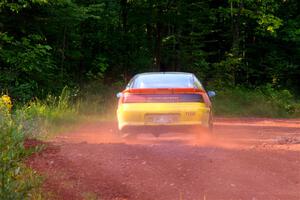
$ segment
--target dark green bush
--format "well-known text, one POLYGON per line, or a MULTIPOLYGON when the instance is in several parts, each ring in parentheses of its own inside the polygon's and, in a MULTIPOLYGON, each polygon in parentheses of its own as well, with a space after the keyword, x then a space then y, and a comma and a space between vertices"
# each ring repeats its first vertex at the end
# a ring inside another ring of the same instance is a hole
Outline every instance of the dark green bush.
POLYGON ((273 88, 269 85, 265 86, 254 89, 244 88, 245 87, 226 88, 217 91, 217 95, 214 100, 214 110, 216 115, 223 116, 240 116, 251 117, 255 116, 260 117, 295 117, 300 116, 300 103, 296 101, 293 95, 287 90, 277 90, 273 88))

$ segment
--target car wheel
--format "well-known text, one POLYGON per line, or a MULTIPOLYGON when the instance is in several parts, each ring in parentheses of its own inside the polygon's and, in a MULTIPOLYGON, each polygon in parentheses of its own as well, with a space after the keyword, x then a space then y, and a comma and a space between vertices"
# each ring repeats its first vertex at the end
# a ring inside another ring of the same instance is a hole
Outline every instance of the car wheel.
POLYGON ((137 138, 137 134, 135 133, 131 133, 133 132, 127 131, 119 130, 119 137, 123 139, 128 140, 136 139, 137 138))
POLYGON ((126 140, 133 140, 137 139, 137 134, 133 133, 126 133, 122 135, 122 138, 126 140))
POLYGON ((197 131, 201 135, 205 134, 210 135, 213 133, 213 118, 211 114, 210 113, 209 118, 207 124, 204 126, 199 127, 197 131))

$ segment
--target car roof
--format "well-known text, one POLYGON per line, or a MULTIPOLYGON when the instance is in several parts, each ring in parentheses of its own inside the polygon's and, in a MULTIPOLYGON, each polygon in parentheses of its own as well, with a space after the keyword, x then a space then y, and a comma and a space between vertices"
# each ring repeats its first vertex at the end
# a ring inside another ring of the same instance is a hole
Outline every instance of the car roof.
POLYGON ((136 76, 151 75, 174 75, 172 74, 176 75, 174 74, 179 75, 194 75, 193 73, 183 72, 144 72, 146 73, 141 73, 134 75, 136 76))
POLYGON ((168 88, 173 85, 175 87, 189 87, 187 88, 193 87, 196 83, 200 88, 204 88, 203 87, 193 73, 181 72, 148 72, 144 73, 136 74, 127 85, 127 88, 152 88, 150 87, 157 88, 164 88, 164 87, 168 88), (157 81, 155 80, 164 80, 163 82, 157 81), (174 82, 174 80, 178 80, 178 82, 174 82), (197 83, 194 82, 196 81, 197 83))

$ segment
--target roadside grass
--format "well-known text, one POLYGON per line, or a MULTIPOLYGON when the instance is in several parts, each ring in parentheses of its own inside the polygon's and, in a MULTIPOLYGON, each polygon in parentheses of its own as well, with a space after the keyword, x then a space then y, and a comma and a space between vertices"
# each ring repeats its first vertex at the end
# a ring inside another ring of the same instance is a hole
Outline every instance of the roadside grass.
POLYGON ((71 94, 70 90, 68 88, 64 88, 60 96, 56 97, 50 95, 44 100, 34 100, 25 105, 17 106, 11 112, 9 107, 0 99, 0 199, 11 200, 32 199, 36 200, 43 199, 43 193, 40 187, 43 179, 36 172, 26 166, 25 162, 32 154, 42 150, 41 146, 26 147, 25 142, 28 138, 41 139, 45 139, 57 132, 72 126, 80 120, 78 116, 78 105, 72 103, 71 94))
POLYGON ((21 125, 16 122, 14 118, 11 114, 9 109, 2 103, 0 103, 0 199, 10 200, 29 199, 39 199, 38 188, 41 180, 35 172, 29 168, 24 164, 25 159, 29 157, 33 152, 38 151, 38 148, 25 148, 24 145, 25 135, 21 125))
POLYGON ((293 118, 300 117, 300 102, 287 90, 276 90, 269 86, 254 89, 242 88, 244 87, 226 88, 221 90, 217 90, 217 96, 213 98, 214 111, 216 116, 237 117, 260 117, 283 118, 293 118))
POLYGON ((61 93, 58 97, 50 95, 44 100, 40 100, 36 99, 32 101, 27 104, 17 108, 13 114, 17 123, 21 125, 25 134, 27 138, 46 139, 50 137, 54 134, 62 131, 71 127, 80 120, 78 113, 78 106, 72 102, 71 96, 71 92, 68 88, 64 88, 61 93))

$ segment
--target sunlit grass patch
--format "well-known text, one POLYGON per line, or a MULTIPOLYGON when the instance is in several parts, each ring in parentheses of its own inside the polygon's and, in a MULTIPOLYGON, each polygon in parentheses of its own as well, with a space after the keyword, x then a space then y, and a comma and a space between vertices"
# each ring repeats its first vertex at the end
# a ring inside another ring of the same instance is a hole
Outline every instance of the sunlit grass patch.
POLYGON ((40 100, 36 99, 21 107, 14 112, 14 116, 16 121, 21 125, 27 137, 43 138, 47 137, 50 133, 56 132, 70 124, 74 124, 79 119, 78 114, 76 106, 71 103, 70 92, 67 88, 64 88, 60 96, 57 97, 50 95, 44 100, 40 100))

